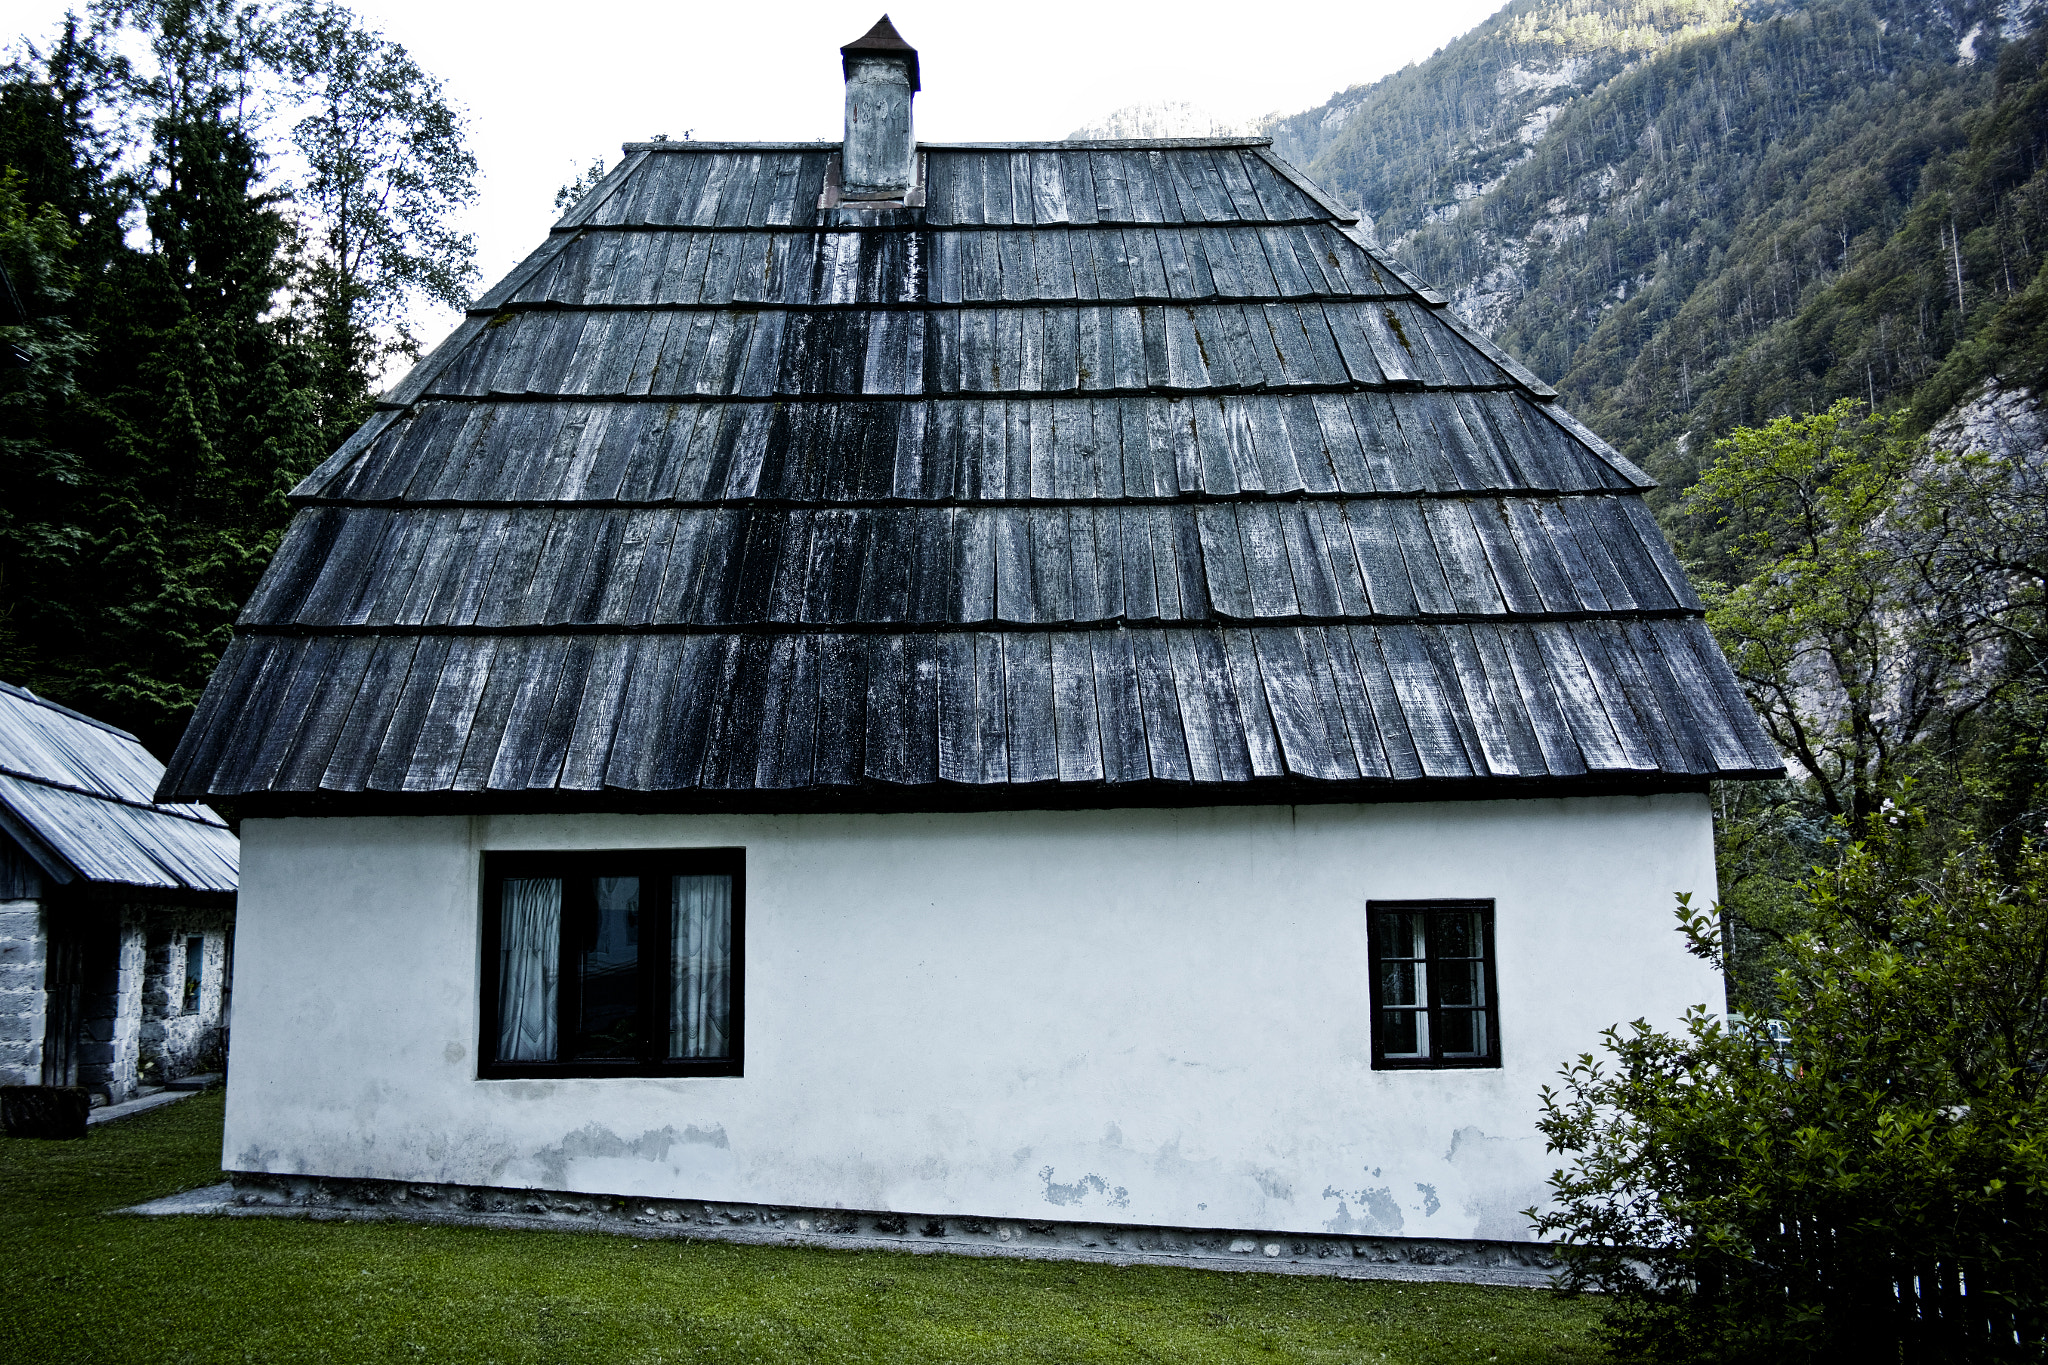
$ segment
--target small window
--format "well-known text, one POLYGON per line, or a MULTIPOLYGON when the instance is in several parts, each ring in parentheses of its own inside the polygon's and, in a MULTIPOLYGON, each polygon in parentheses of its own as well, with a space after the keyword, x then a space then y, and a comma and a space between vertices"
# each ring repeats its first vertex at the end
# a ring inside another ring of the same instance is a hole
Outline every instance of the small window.
POLYGON ((484 987, 480 1073, 486 1077, 741 1074, 743 854, 738 850, 570 854, 494 854, 486 856, 483 905, 484 987))
POLYGON ((204 936, 189 936, 185 942, 185 966, 181 1008, 184 1013, 195 1013, 199 1011, 204 969, 204 936))
POLYGON ((1486 901, 1372 902, 1368 904, 1373 1022, 1373 1064, 1376 1069, 1499 1067, 1498 1009, 1493 942, 1493 903, 1486 901))

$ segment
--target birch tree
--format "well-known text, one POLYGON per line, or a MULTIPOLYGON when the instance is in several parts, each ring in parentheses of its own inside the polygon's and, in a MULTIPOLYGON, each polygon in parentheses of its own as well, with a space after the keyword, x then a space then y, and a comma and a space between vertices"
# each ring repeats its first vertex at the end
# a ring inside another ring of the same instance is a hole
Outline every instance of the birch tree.
POLYGON ((462 309, 475 276, 473 237, 454 228, 450 217, 475 199, 476 160, 466 146, 464 114, 401 45, 364 26, 358 15, 328 0, 297 0, 281 17, 281 64, 304 107, 291 135, 307 171, 296 197, 305 220, 310 258, 304 284, 312 336, 321 360, 322 422, 337 439, 363 415, 372 382, 390 357, 417 355, 418 343, 407 322, 408 309, 419 300, 462 309))

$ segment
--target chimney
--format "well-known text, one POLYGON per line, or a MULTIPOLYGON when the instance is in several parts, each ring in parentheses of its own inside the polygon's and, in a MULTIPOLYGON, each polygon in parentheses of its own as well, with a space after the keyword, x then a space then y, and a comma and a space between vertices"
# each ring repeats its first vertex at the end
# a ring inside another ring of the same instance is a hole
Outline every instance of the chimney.
POLYGON ((846 83, 845 134, 842 163, 842 194, 849 199, 901 199, 912 188, 915 178, 915 145, 911 113, 912 99, 920 87, 917 51, 900 37, 885 14, 866 35, 841 48, 846 83))

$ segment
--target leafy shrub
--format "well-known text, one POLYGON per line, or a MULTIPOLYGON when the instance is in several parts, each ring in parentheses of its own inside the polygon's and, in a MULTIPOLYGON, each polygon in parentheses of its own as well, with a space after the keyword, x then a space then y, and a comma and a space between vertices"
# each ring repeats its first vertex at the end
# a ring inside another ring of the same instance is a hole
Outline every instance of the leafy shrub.
MULTIPOLYGON (((1787 944, 1775 991, 1782 1028, 1692 1010, 1677 1036, 1638 1023, 1606 1032, 1604 1058, 1584 1054, 1543 1097, 1545 1137, 1570 1163, 1552 1177, 1554 1204, 1531 1214, 1540 1233, 1560 1239, 1567 1290, 1596 1289, 1610 1295, 1605 1330, 1620 1354, 1655 1361, 2040 1360, 2048 1351, 2048 941, 2048 852, 2027 843, 2010 884, 1976 847, 1934 861, 1923 855, 1919 814, 1887 808, 1807 888, 1812 928, 1787 944)), ((1696 952, 1718 962, 1723 938, 1718 913, 1696 911, 1681 898, 1680 921, 1696 952)))

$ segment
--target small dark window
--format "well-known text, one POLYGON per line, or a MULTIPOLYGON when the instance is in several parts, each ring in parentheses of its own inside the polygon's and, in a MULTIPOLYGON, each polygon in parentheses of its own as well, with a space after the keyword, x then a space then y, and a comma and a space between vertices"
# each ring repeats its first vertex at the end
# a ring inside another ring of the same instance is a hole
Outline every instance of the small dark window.
POLYGON ((1478 1067, 1499 1067, 1498 1006, 1493 940, 1494 907, 1491 901, 1369 902, 1373 1063, 1376 1069, 1478 1067))
POLYGON ((185 970, 181 1006, 184 1013, 195 1013, 199 1011, 204 969, 204 936, 189 936, 185 943, 185 970))
POLYGON ((481 1076, 741 1075, 743 854, 740 850, 486 855, 483 909, 484 980, 481 1076))

